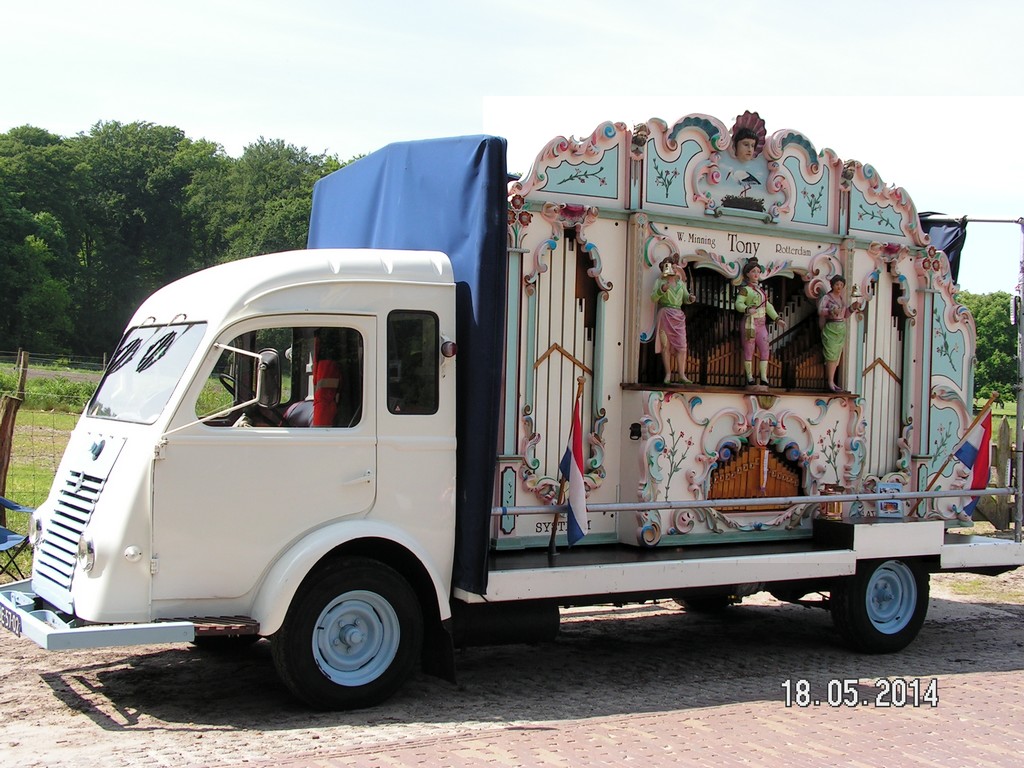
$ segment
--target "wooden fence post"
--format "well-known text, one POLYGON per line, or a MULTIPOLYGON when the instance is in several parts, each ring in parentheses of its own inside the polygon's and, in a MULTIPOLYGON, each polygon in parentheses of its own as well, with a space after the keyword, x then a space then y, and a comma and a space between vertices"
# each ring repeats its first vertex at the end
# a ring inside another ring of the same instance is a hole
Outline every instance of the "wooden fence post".
MULTIPOLYGON (((0 398, 0 496, 5 496, 7 477, 10 464, 13 445, 13 438, 17 412, 24 400, 29 354, 19 349, 16 367, 17 391, 12 394, 3 394, 0 398)), ((0 506, 0 525, 6 527, 6 509, 0 506)))

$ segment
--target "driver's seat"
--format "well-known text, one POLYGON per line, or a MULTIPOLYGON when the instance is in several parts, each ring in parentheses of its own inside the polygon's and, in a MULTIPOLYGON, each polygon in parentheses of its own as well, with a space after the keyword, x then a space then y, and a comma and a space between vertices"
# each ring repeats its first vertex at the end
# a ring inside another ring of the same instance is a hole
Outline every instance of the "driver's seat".
POLYGON ((286 409, 283 416, 283 422, 285 426, 296 427, 311 427, 313 419, 314 403, 312 400, 303 400, 290 404, 286 409))

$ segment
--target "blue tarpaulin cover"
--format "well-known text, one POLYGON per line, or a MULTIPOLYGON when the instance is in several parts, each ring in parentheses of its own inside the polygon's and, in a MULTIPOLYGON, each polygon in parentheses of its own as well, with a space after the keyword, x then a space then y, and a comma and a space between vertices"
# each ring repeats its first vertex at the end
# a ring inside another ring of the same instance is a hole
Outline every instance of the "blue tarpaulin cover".
POLYGON ((391 144, 325 177, 315 184, 308 242, 310 248, 386 248, 442 251, 450 257, 456 282, 458 363, 456 384, 459 403, 456 430, 458 443, 457 516, 454 585, 477 594, 486 590, 490 519, 496 461, 503 331, 505 314, 507 173, 505 140, 487 135, 391 144))

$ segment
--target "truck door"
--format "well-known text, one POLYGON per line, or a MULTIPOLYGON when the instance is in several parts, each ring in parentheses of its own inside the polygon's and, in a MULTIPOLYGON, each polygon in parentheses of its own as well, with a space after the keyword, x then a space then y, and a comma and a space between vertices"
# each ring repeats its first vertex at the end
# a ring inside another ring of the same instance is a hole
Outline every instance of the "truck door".
MULTIPOLYGON (((375 391, 376 319, 362 316, 303 317, 290 324, 280 316, 233 328, 219 341, 226 346, 204 382, 198 382, 181 406, 203 416, 252 399, 257 380, 254 356, 241 353, 276 350, 281 369, 281 403, 273 408, 254 406, 170 432, 153 465, 153 601, 198 599, 229 600, 249 594, 265 571, 288 546, 310 530, 337 519, 362 517, 371 511, 376 497, 377 429, 375 391)), ((229 607, 210 605, 208 611, 221 612, 229 607)))

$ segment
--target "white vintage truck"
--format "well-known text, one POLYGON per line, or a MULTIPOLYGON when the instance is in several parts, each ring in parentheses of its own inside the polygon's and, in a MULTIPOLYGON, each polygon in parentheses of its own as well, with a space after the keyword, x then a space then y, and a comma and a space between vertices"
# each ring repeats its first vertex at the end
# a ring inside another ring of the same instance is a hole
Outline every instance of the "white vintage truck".
POLYGON ((316 185, 308 250, 253 257, 192 274, 156 292, 134 314, 66 450, 49 497, 32 517, 33 577, 0 588, 2 626, 51 650, 164 642, 233 645, 269 638, 279 675, 296 695, 315 708, 351 708, 377 703, 397 690, 416 665, 450 678, 457 644, 551 637, 562 606, 675 598, 691 610, 718 609, 762 589, 790 601, 820 591, 842 635, 860 651, 895 652, 913 640, 925 620, 930 572, 1000 572, 1024 563, 1021 543, 956 533, 970 522, 971 472, 949 457, 972 422, 974 323, 957 297, 950 259, 932 246, 906 191, 884 185, 872 167, 841 159, 793 130, 768 134, 760 117, 746 112, 730 127, 706 114, 640 124, 604 123, 587 140, 554 139, 519 180, 507 177, 503 139, 474 137, 393 145, 351 164, 316 185), (582 541, 566 546, 561 463, 578 393, 582 402, 580 467, 587 498, 582 541), (838 342, 822 343, 823 324, 842 321, 838 342), (672 309, 683 341, 666 331, 664 309, 672 309), (736 300, 748 288, 768 313, 736 300), (672 307, 664 282, 686 295, 672 307), (833 285, 837 312, 821 314, 833 285))

